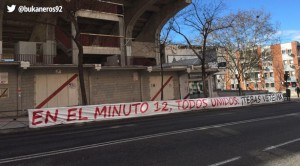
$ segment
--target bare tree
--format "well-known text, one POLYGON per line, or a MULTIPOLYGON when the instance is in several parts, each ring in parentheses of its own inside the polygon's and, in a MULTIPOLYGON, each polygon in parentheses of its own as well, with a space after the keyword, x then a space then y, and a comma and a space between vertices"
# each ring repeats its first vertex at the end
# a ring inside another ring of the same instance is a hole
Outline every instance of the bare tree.
POLYGON ((167 45, 167 44, 171 43, 170 36, 171 31, 174 23, 174 19, 170 19, 170 20, 167 24, 162 30, 162 31, 160 35, 160 44, 159 48, 160 60, 161 76, 161 100, 165 99, 164 98, 163 88, 164 82, 164 78, 163 80, 164 75, 164 71, 163 66, 165 54, 164 56, 164 51, 167 45))
POLYGON ((227 68, 229 69, 232 74, 235 74, 235 78, 238 80, 239 90, 239 94, 241 94, 241 90, 242 82, 247 80, 248 75, 253 72, 262 68, 258 65, 261 61, 261 53, 257 51, 259 48, 272 43, 275 39, 274 36, 277 31, 275 26, 271 23, 271 19, 270 15, 260 10, 250 10, 246 11, 239 11, 235 14, 230 14, 226 19, 231 22, 233 20, 231 28, 221 30, 213 34, 214 41, 216 42, 216 45, 225 49, 226 53, 227 68))
POLYGON ((68 21, 74 26, 75 31, 76 32, 72 34, 67 32, 66 34, 73 40, 76 45, 78 49, 78 71, 80 86, 81 91, 82 105, 86 105, 88 104, 85 86, 84 78, 83 59, 83 46, 80 40, 80 33, 81 33, 77 19, 76 12, 80 10, 83 4, 84 5, 90 5, 97 2, 94 0, 58 0, 60 4, 63 8, 63 14, 64 18, 68 21))
POLYGON ((207 87, 205 81, 208 76, 206 72, 208 53, 209 39, 212 33, 220 30, 225 29, 231 26, 231 22, 224 22, 221 16, 222 12, 225 8, 225 4, 222 1, 204 4, 199 0, 194 0, 188 8, 177 15, 174 19, 174 25, 172 28, 172 30, 184 38, 186 42, 193 51, 195 55, 199 58, 200 62, 202 75, 203 87, 204 96, 208 98, 208 94, 207 87), (197 51, 197 47, 194 47, 194 45, 201 46, 201 52, 197 51))

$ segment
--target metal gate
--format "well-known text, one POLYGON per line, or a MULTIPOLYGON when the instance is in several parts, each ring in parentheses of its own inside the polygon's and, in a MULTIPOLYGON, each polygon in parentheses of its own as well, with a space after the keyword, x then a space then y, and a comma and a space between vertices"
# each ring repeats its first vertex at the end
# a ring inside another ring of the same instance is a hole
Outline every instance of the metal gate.
MULTIPOLYGON (((161 98, 161 76, 151 76, 150 79, 150 95, 151 101, 158 100, 162 99, 161 98)), ((163 79, 164 81, 163 86, 163 90, 164 100, 170 100, 174 99, 174 89, 173 76, 164 76, 163 79)))
POLYGON ((79 105, 78 86, 77 74, 44 74, 42 75, 35 75, 35 108, 42 108, 59 107, 68 106, 79 105))

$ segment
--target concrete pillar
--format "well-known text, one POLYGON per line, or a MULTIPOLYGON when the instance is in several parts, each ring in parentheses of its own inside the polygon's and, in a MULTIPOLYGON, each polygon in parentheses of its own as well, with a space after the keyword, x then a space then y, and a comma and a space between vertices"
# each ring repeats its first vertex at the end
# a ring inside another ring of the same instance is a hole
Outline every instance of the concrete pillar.
POLYGON ((126 59, 127 65, 130 65, 132 54, 131 49, 132 51, 132 33, 134 26, 136 22, 140 17, 145 12, 147 8, 152 6, 154 3, 158 1, 159 0, 138 0, 140 1, 135 1, 133 5, 129 10, 125 11, 125 15, 126 33, 125 43, 126 49, 126 59))
POLYGON ((124 25, 124 21, 123 17, 119 17, 119 36, 121 36, 120 39, 120 46, 121 50, 120 59, 120 64, 121 66, 125 66, 126 64, 125 56, 126 54, 125 49, 126 51, 125 46, 124 42, 127 40, 123 37, 125 36, 124 25))
POLYGON ((48 40, 55 41, 55 29, 56 21, 56 17, 52 17, 54 18, 48 18, 47 22, 48 24, 46 26, 46 41, 48 40))
MULTIPOLYGON (((78 65, 78 55, 79 51, 75 42, 72 40, 72 64, 78 65)), ((73 23, 71 23, 71 32, 74 37, 76 34, 75 25, 74 27, 73 23)))
POLYGON ((33 29, 30 39, 30 41, 39 42, 46 42, 47 40, 54 41, 55 39, 55 31, 56 17, 52 17, 54 16, 50 14, 42 14, 38 19, 38 20, 43 23, 36 23, 34 28, 33 29))
POLYGON ((126 60, 126 65, 130 65, 130 62, 132 54, 132 43, 131 39, 125 39, 125 41, 126 47, 125 45, 126 51, 126 55, 125 62, 126 60))
MULTIPOLYGON (((3 25, 3 16, 4 12, 0 12, 0 61, 2 58, 2 53, 3 53, 2 49, 3 51, 2 46, 2 31, 3 27, 2 29, 3 25)), ((7 0, 2 0, 4 1, 0 1, 0 11, 4 11, 5 9, 5 1, 7 0)))

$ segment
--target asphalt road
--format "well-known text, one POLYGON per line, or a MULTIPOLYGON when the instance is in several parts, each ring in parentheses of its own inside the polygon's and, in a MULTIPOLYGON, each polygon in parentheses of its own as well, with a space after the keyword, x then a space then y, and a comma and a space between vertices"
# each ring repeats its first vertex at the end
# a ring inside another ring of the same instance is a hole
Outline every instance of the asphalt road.
POLYGON ((61 165, 100 165, 133 166, 150 165, 157 166, 162 165, 179 166, 232 165, 242 166, 247 165, 300 165, 300 103, 295 101, 286 103, 239 108, 204 111, 197 111, 168 115, 104 122, 91 123, 82 125, 69 125, 53 128, 47 128, 19 133, 0 135, 0 165, 56 166, 61 165))

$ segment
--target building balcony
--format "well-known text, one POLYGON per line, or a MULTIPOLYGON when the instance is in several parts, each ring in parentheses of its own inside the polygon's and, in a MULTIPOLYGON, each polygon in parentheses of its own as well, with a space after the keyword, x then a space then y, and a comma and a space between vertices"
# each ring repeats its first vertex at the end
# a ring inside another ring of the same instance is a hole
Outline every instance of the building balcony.
POLYGON ((288 78, 287 82, 297 82, 297 80, 295 76, 290 76, 290 78, 288 78))
POLYGON ((284 71, 294 71, 295 69, 295 65, 293 64, 285 64, 284 67, 284 71))
POLYGON ((80 37, 80 41, 83 46, 83 50, 84 54, 92 54, 111 55, 120 55, 121 53, 120 45, 120 41, 119 37, 110 36, 106 36, 92 35, 81 34, 80 37))
POLYGON ((120 47, 120 41, 119 37, 111 36, 107 36, 103 35, 103 36, 94 34, 96 35, 81 34, 80 37, 80 41, 83 46, 101 47, 120 47))
POLYGON ((265 88, 270 92, 276 92, 276 88, 272 87, 267 87, 269 88, 265 88))
POLYGON ((274 77, 269 77, 264 79, 265 83, 274 83, 274 77))
POLYGON ((250 79, 245 82, 250 83, 258 83, 262 81, 259 79, 250 79))
POLYGON ((15 61, 27 61, 34 65, 35 64, 53 64, 53 60, 55 56, 56 55, 42 55, 26 54, 16 54, 15 57, 15 61))
POLYGON ((263 67, 263 70, 269 72, 273 72, 273 67, 271 66, 267 66, 269 67, 263 67))

